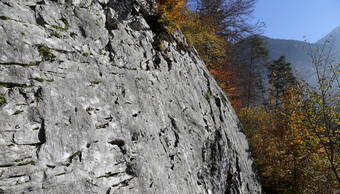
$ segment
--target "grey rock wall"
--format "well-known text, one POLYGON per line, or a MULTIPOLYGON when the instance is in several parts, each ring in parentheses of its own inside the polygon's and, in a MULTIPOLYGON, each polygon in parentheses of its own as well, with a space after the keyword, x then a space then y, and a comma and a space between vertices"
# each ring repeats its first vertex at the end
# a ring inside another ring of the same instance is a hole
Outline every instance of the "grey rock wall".
POLYGON ((254 173, 246 139, 239 126, 239 122, 229 102, 208 72, 194 50, 188 46, 183 37, 179 32, 169 37, 155 14, 155 3, 151 1, 135 0, 0 0, 0 193, 167 193, 172 194, 193 193, 260 193, 261 189, 254 173))

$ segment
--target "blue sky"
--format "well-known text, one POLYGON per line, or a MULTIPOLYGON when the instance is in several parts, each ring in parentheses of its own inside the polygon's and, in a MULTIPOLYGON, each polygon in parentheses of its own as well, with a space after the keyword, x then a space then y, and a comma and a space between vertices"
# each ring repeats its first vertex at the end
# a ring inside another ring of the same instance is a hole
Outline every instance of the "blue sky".
POLYGON ((263 35, 274 38, 304 40, 305 35, 310 42, 315 42, 330 32, 335 28, 340 25, 340 0, 258 0, 253 18, 266 23, 266 27, 263 35))

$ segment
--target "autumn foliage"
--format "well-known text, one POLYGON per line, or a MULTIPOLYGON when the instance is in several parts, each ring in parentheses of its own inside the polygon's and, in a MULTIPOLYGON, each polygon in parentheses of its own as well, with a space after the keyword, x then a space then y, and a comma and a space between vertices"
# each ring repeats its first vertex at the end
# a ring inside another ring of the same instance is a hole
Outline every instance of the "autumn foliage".
MULTIPOLYGON (((334 129, 325 127, 318 100, 311 95, 306 89, 299 86, 295 86, 288 89, 286 98, 282 99, 282 104, 276 109, 268 111, 262 106, 242 109, 238 114, 244 126, 246 134, 251 144, 251 148, 262 177, 264 190, 269 193, 332 193, 340 188, 333 168, 339 170, 340 160, 339 145, 335 143, 340 134, 330 134, 334 129)), ((339 126, 339 114, 330 107, 329 118, 332 123, 339 126)))
POLYGON ((161 14, 169 20, 176 23, 177 24, 182 24, 185 20, 185 16, 183 13, 187 0, 157 0, 158 8, 161 14))

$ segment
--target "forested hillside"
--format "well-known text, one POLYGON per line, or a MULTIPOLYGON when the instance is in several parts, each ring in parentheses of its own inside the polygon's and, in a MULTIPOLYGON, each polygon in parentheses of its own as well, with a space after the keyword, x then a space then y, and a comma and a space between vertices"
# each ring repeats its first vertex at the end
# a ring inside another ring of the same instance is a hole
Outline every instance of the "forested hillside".
POLYGON ((248 24, 248 17, 252 14, 256 2, 252 0, 231 0, 171 1, 160 1, 163 18, 170 23, 169 27, 170 31, 180 28, 204 61, 210 72, 214 75, 220 86, 229 97, 242 123, 251 145, 251 150, 256 161, 265 193, 333 193, 340 189, 340 129, 339 63, 330 56, 329 47, 325 48, 320 41, 318 49, 311 49, 308 55, 310 63, 306 64, 306 56, 302 48, 309 44, 293 41, 288 46, 287 41, 264 38, 258 34, 262 27, 261 23, 254 25, 248 24), (315 82, 311 84, 296 76, 295 66, 290 63, 290 59, 295 59, 303 67, 309 67, 315 82), (288 59, 281 54, 281 50, 288 50, 288 59))

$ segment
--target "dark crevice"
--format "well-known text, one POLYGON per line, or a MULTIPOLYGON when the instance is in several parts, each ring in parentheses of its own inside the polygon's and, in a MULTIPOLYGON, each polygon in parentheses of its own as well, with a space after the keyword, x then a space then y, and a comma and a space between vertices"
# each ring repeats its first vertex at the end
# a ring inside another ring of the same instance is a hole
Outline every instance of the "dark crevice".
POLYGON ((217 107, 221 108, 221 102, 220 98, 216 97, 215 98, 215 102, 217 106, 217 107))
POLYGON ((126 91, 124 87, 122 87, 122 92, 121 93, 123 97, 126 97, 126 91))
POLYGON ((228 148, 232 148, 232 144, 230 139, 229 138, 227 133, 226 132, 225 130, 224 134, 225 132, 225 136, 227 141, 228 148))
POLYGON ((24 63, 9 62, 7 63, 0 63, 0 65, 9 66, 15 65, 25 67, 39 66, 42 61, 33 61, 35 62, 26 63, 28 64, 24 63))
POLYGON ((129 161, 131 162, 127 162, 126 167, 126 171, 125 169, 126 174, 130 175, 134 177, 138 177, 138 173, 137 164, 135 161, 129 161))
POLYGON ((97 124, 96 129, 103 129, 109 127, 109 123, 105 123, 103 124, 98 125, 97 124))
POLYGON ((171 124, 175 130, 179 131, 179 129, 177 125, 176 121, 172 116, 168 115, 169 118, 171 122, 171 124))
POLYGON ((159 69, 160 68, 161 60, 161 59, 158 53, 153 57, 153 61, 154 67, 155 69, 159 69))
POLYGON ((159 134, 159 140, 166 154, 167 152, 167 146, 163 144, 165 143, 162 141, 164 141, 162 137, 164 132, 162 129, 161 132, 159 134))
POLYGON ((138 112, 132 115, 132 117, 137 117, 141 112, 142 111, 138 111, 138 112))
POLYGON ((159 14, 155 14, 157 15, 150 15, 144 16, 144 18, 147 23, 150 27, 152 31, 156 34, 156 41, 165 40, 171 40, 171 42, 174 38, 168 33, 164 23, 160 22, 162 21, 162 16, 159 14))
POLYGON ((17 178, 26 176, 26 174, 20 174, 18 175, 11 175, 7 177, 9 178, 17 178))
POLYGON ((111 63, 112 62, 114 61, 113 52, 112 54, 113 49, 110 40, 106 46, 105 45, 105 50, 109 52, 109 55, 108 55, 110 59, 111 63))
POLYGON ((80 163, 82 160, 82 152, 80 151, 78 151, 74 153, 68 158, 68 164, 67 162, 66 166, 69 166, 76 157, 78 157, 80 163))
POLYGON ((198 171, 197 174, 197 183, 198 185, 202 185, 204 181, 203 178, 201 171, 198 171))
POLYGON ((111 188, 110 186, 106 192, 106 194, 110 194, 111 188))
POLYGON ((35 7, 37 6, 34 5, 32 6, 28 6, 34 13, 35 11, 35 7))
POLYGON ((179 142, 179 138, 178 131, 179 133, 179 128, 177 124, 175 119, 170 116, 167 116, 170 118, 171 122, 171 124, 175 130, 173 130, 175 136, 175 140, 174 147, 178 147, 179 142))
POLYGON ((45 1, 46 0, 42 0, 35 3, 38 5, 45 5, 46 4, 45 1))
POLYGON ((129 179, 128 179, 113 185, 110 187, 116 187, 121 186, 119 187, 124 187, 128 186, 130 181, 134 178, 133 177, 129 179))
POLYGON ((233 169, 229 168, 226 181, 226 188, 224 194, 231 194, 231 190, 233 183, 233 175, 232 170, 233 169))
POLYGON ((124 140, 120 139, 117 139, 113 140, 108 142, 108 143, 113 145, 117 145, 119 147, 126 145, 125 144, 124 140))
POLYGON ((45 123, 44 119, 41 119, 41 123, 42 121, 40 129, 38 133, 38 138, 40 142, 40 144, 44 144, 46 141, 46 134, 45 127, 45 123))
POLYGON ((15 164, 0 164, 0 168, 3 168, 15 166, 15 164))
MULTIPOLYGON (((240 186, 238 183, 236 176, 237 176, 234 172, 233 174, 233 170, 230 165, 229 168, 227 172, 226 182, 226 186, 224 190, 224 194, 240 194, 239 190, 240 186)), ((239 174, 238 175, 239 177, 239 174)))
POLYGON ((179 136, 177 132, 175 131, 174 130, 175 140, 174 147, 177 148, 179 143, 179 136))
POLYGON ((39 87, 35 93, 34 92, 34 96, 37 102, 38 102, 42 101, 43 97, 42 99, 42 87, 39 87))
POLYGON ((223 117, 222 108, 221 99, 219 97, 215 97, 215 103, 216 105, 219 109, 219 114, 220 112, 219 117, 221 122, 224 122, 223 117))
POLYGON ((31 160, 32 161, 27 161, 19 163, 17 166, 22 166, 31 165, 35 165, 35 161, 31 160))
POLYGON ((22 88, 26 88, 29 86, 25 84, 14 83, 8 82, 0 82, 0 87, 11 88, 17 87, 22 88))
POLYGON ((171 165, 170 169, 173 170, 174 170, 175 164, 174 165, 175 161, 174 163, 175 155, 171 155, 169 156, 171 165))
POLYGON ((109 172, 105 173, 105 174, 98 177, 96 178, 104 178, 115 177, 120 174, 121 174, 121 172, 117 172, 111 173, 113 172, 109 172))
POLYGON ((111 122, 113 121, 113 119, 112 115, 109 116, 104 118, 104 120, 111 122))
POLYGON ((240 158, 236 157, 236 168, 239 182, 240 180, 241 182, 241 176, 240 178, 241 170, 241 169, 239 165, 239 159, 240 158))
POLYGON ((79 30, 80 31, 82 36, 85 38, 87 38, 87 35, 85 30, 82 26, 78 26, 79 30))
POLYGON ((44 20, 40 14, 39 12, 36 17, 36 23, 41 26, 45 26, 47 24, 44 20))
POLYGON ((106 9, 106 14, 105 12, 106 19, 105 28, 109 31, 118 29, 118 27, 119 21, 108 14, 108 10, 107 12, 108 9, 106 9))
POLYGON ((149 63, 148 65, 147 63, 145 71, 150 71, 149 63))
POLYGON ((109 144, 118 146, 120 150, 123 154, 126 154, 127 152, 125 145, 125 141, 121 139, 114 139, 116 140, 112 140, 108 142, 109 144))
POLYGON ((5 2, 0 2, 3 3, 5 5, 9 7, 13 7, 13 5, 9 3, 4 1, 5 2))
POLYGON ((119 97, 117 97, 114 103, 117 105, 119 104, 119 97))
POLYGON ((205 124, 205 129, 208 131, 210 131, 207 119, 203 117, 203 120, 205 124))

